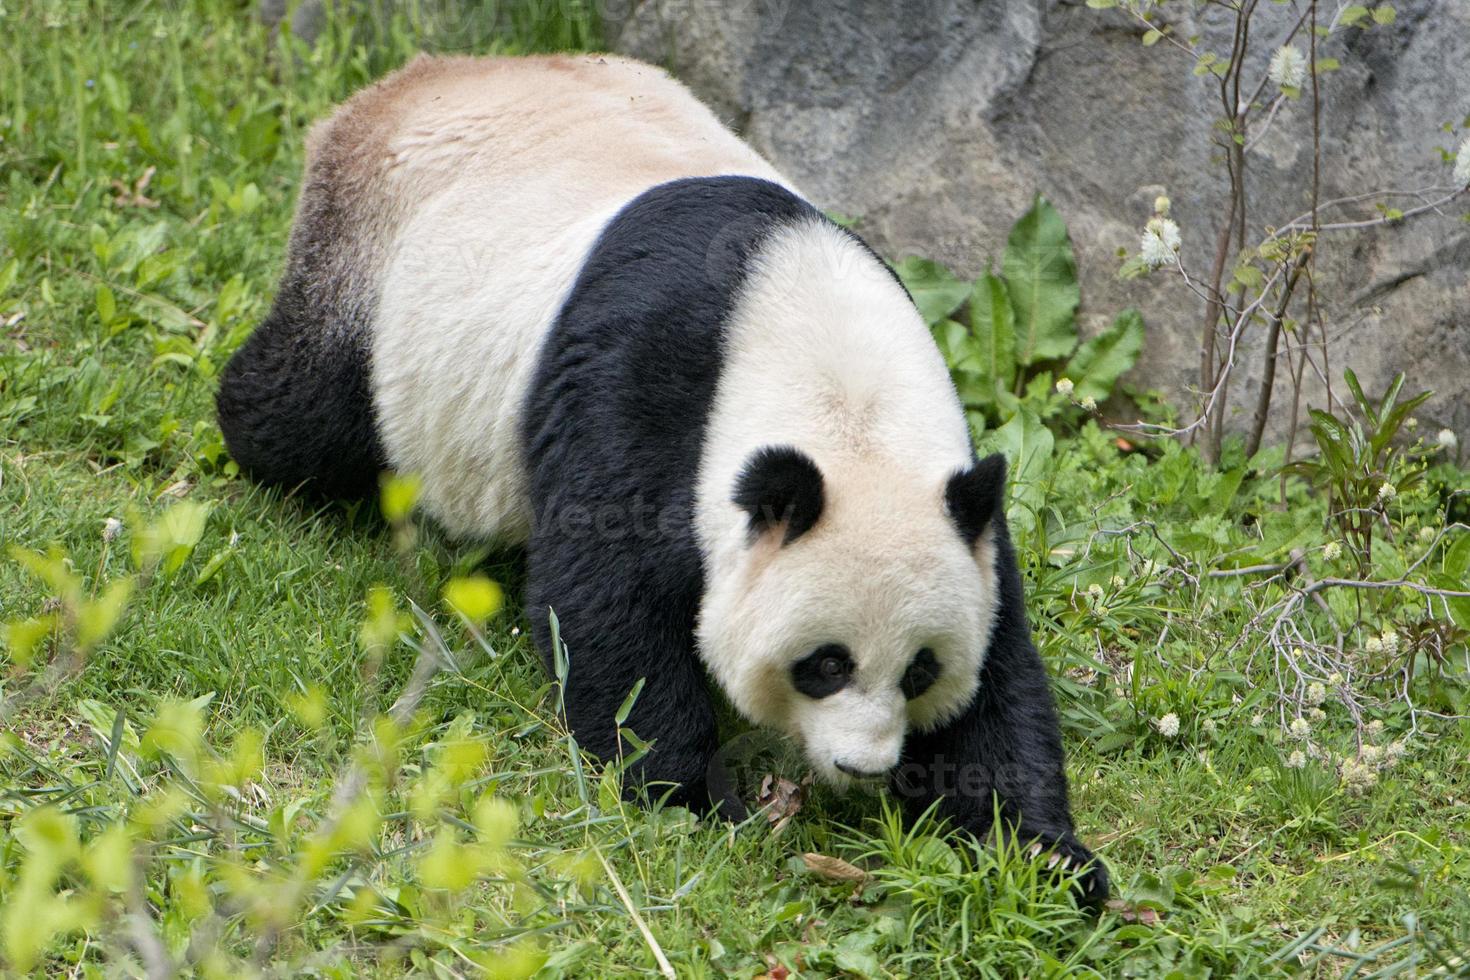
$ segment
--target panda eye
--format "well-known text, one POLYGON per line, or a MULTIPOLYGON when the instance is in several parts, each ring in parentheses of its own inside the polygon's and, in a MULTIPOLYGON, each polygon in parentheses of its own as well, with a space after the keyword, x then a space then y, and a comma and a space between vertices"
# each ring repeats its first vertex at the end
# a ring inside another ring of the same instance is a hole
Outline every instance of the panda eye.
POLYGON ((850 653, 846 648, 838 644, 825 644, 794 664, 791 669, 793 686, 802 694, 815 699, 821 699, 833 694, 845 687, 851 678, 855 665, 850 653))
POLYGON ((924 694, 937 680, 941 671, 940 665, 934 652, 928 648, 923 648, 917 654, 906 670, 900 682, 900 688, 906 699, 912 700, 924 694))

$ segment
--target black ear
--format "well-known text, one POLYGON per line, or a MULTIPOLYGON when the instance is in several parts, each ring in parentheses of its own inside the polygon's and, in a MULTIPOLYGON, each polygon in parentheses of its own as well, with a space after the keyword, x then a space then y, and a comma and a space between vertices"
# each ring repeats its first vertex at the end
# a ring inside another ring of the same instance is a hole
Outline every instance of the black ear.
POLYGON ((999 512, 1003 501, 1006 472, 1005 456, 997 453, 972 463, 968 468, 956 472, 948 481, 945 497, 948 512, 966 543, 973 545, 999 512))
POLYGON ((760 448, 750 457, 736 483, 733 501, 749 514, 751 531, 761 532, 782 524, 786 527, 783 544, 789 544, 812 527, 820 516, 823 506, 823 479, 815 463, 810 457, 792 446, 760 448))

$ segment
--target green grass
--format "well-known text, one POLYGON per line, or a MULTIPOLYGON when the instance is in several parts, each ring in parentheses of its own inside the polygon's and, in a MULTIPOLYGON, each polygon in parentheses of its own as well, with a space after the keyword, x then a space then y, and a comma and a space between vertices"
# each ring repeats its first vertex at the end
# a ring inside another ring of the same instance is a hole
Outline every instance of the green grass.
MULTIPOLYGON (((1040 493, 1047 511, 1017 527, 1039 642, 1058 679, 1080 832, 1110 864, 1123 905, 1097 915, 1075 908, 1062 882, 1019 854, 944 841, 928 823, 906 831, 881 799, 842 799, 820 790, 779 834, 761 816, 736 828, 621 804, 615 778, 578 756, 555 721, 555 696, 516 604, 522 561, 449 542, 429 527, 262 490, 236 476, 211 418, 216 371, 266 310, 283 253, 307 124, 353 90, 423 48, 519 51, 596 44, 584 4, 509 4, 491 28, 414 14, 357 34, 334 22, 311 49, 253 24, 242 5, 196 1, 168 5, 40 2, 3 6, 0 58, 0 595, 5 741, 0 747, 0 963, 14 972, 140 973, 159 951, 191 972, 345 975, 619 975, 657 972, 655 945, 681 975, 757 975, 780 965, 805 975, 1384 974, 1429 970, 1470 947, 1470 782, 1466 714, 1465 631, 1440 606, 1399 590, 1325 594, 1357 673, 1344 686, 1363 712, 1359 726, 1334 686, 1307 740, 1293 740, 1286 724, 1305 704, 1254 615, 1288 594, 1280 577, 1215 575, 1303 549, 1317 575, 1359 573, 1323 555, 1325 503, 1291 480, 1283 507, 1270 458, 1227 461, 1220 476, 1171 443, 1125 454, 1092 422, 1062 414, 1040 493), (94 645, 64 624, 32 646, 19 640, 29 619, 96 614, 111 582, 134 585, 114 629, 94 645), (509 602, 481 633, 444 606, 444 586, 479 574, 503 583, 509 602), (418 660, 417 645, 449 656, 406 727, 382 725, 418 660), (1401 663, 1369 652, 1365 639, 1392 627, 1401 637, 1416 716, 1388 682, 1356 679, 1401 663), (1341 771, 1362 737, 1373 747, 1405 746, 1394 766, 1369 758, 1372 786, 1353 785, 1341 771), (808 851, 861 865, 866 883, 831 881, 806 869, 808 851), (363 812, 333 797, 350 771, 364 778, 363 812), (35 684, 81 645, 88 654, 50 690, 35 684), (49 583, 21 558, 54 549, 49 583), (375 586, 385 587, 393 611, 368 608, 375 586), (1172 712, 1180 731, 1166 738, 1156 721, 1172 712), (1312 749, 1302 769, 1286 765, 1297 747, 1312 749)), ((1392 579, 1427 547, 1431 572, 1453 568, 1465 475, 1441 464, 1391 509, 1392 542, 1375 544, 1373 577, 1392 579)), ((1327 615, 1311 607, 1289 623, 1320 640, 1327 615)), ((800 765, 778 761, 774 773, 799 781, 800 765)))

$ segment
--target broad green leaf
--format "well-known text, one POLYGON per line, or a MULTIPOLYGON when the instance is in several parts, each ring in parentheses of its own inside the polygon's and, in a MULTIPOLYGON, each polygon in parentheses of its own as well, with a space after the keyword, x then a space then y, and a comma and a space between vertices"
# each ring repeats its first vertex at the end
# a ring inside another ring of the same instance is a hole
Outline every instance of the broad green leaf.
POLYGON ((1377 410, 1365 395, 1353 370, 1349 368, 1343 372, 1345 380, 1358 405, 1360 410, 1369 421, 1376 423, 1377 417, 1377 410))
POLYGON ((970 322, 979 369, 995 392, 1010 391, 1016 374, 1014 313, 1008 296, 1005 282, 987 270, 975 281, 970 299, 970 322))
MULTIPOLYGON (((1470 586, 1470 534, 1461 533, 1457 541, 1446 551, 1443 562, 1443 575, 1438 576, 1437 586, 1453 591, 1466 591, 1470 586)), ((1463 629, 1470 630, 1470 598, 1460 597, 1447 597, 1445 601, 1452 620, 1463 629)))
POLYGON ((1100 402, 1109 395, 1118 378, 1135 364, 1144 342, 1144 325, 1140 313, 1132 308, 1120 313, 1106 330, 1082 344, 1068 362, 1063 375, 1074 382, 1074 396, 1079 400, 1088 397, 1100 402))
POLYGON ((1003 259, 1003 270, 1016 322, 1016 360, 1027 367, 1037 361, 1066 356, 1076 344, 1075 315, 1080 299, 1074 255, 1065 224, 1045 198, 1038 195, 1033 206, 1011 229, 1003 259))
POLYGON ((104 327, 110 325, 116 317, 117 313, 116 301, 112 290, 104 284, 99 284, 96 290, 96 304, 99 320, 104 327))
POLYGON ((1044 503, 1046 492, 1046 480, 1054 447, 1054 437, 1030 409, 1021 408, 1010 420, 1000 427, 986 433, 979 443, 980 453, 1002 452, 1008 460, 1010 491, 1007 513, 1008 520, 1014 528, 1031 528, 1044 503))
POLYGON ((1370 447, 1375 455, 1381 452, 1394 438, 1405 420, 1412 411, 1432 396, 1432 391, 1425 391, 1404 402, 1400 403, 1391 409, 1382 419, 1370 439, 1370 447))
POLYGON ((910 255, 895 265, 894 269, 910 293, 916 306, 927 325, 931 326, 945 319, 961 305, 970 293, 970 286, 959 279, 949 270, 936 262, 910 255))

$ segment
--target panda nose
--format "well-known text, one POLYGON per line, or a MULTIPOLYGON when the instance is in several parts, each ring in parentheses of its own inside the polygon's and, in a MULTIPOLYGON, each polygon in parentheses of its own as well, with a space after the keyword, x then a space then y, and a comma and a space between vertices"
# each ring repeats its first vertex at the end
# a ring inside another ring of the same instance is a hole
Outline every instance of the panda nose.
POLYGON ((891 771, 891 767, 876 771, 867 771, 840 760, 834 760, 835 767, 840 771, 852 777, 864 779, 875 779, 887 776, 891 771))

